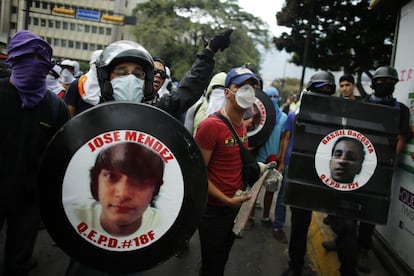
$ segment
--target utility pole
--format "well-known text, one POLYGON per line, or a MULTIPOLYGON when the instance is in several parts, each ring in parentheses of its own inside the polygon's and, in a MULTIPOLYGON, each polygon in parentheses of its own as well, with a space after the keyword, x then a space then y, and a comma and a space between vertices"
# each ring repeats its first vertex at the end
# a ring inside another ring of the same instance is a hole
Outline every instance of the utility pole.
MULTIPOLYGON (((115 23, 112 27, 111 40, 111 42, 114 42, 118 40, 118 34, 119 26, 116 24, 115 23)), ((119 14, 120 12, 121 5, 121 1, 119 0, 115 0, 114 7, 114 14, 119 14)))
POLYGON ((28 30, 29 21, 30 17, 30 8, 32 4, 32 0, 28 0, 24 1, 26 2, 25 14, 24 25, 24 29, 27 30, 28 30))
POLYGON ((300 92, 303 90, 305 74, 308 58, 308 53, 311 40, 312 30, 312 26, 314 14, 314 0, 311 0, 310 13, 308 23, 308 27, 306 36, 305 45, 303 56, 302 73, 300 85, 300 92))

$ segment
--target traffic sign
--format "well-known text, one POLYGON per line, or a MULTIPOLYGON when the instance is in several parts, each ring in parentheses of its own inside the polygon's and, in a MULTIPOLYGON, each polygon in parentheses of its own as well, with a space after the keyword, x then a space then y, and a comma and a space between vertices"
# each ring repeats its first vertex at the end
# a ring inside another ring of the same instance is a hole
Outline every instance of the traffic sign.
POLYGON ((81 9, 77 9, 76 12, 76 18, 89 20, 96 21, 100 21, 100 12, 91 10, 81 9))

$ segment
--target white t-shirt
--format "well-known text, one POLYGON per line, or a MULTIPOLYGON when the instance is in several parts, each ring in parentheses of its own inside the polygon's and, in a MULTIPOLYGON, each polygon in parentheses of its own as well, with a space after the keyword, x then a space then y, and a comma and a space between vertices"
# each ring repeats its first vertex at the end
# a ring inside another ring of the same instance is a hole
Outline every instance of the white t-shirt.
MULTIPOLYGON (((73 210, 74 214, 82 221, 88 224, 88 226, 93 228, 99 233, 103 233, 107 235, 112 235, 105 231, 102 226, 100 222, 101 208, 102 210, 101 204, 96 201, 91 203, 76 206, 73 210)), ((145 211, 143 215, 142 222, 138 230, 130 235, 138 236, 142 234, 145 234, 149 231, 153 230, 161 224, 161 215, 158 209, 152 207, 148 207, 145 211)))

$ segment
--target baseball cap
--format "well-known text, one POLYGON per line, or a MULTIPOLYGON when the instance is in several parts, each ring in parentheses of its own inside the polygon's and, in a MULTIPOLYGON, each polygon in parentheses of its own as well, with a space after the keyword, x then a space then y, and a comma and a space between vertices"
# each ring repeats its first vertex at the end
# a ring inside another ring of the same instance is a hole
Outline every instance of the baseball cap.
POLYGON ((254 80, 254 84, 258 84, 258 80, 255 75, 252 71, 245 67, 235 67, 237 68, 232 68, 227 74, 225 81, 225 87, 228 88, 232 83, 238 85, 238 86, 247 80, 250 79, 254 80))

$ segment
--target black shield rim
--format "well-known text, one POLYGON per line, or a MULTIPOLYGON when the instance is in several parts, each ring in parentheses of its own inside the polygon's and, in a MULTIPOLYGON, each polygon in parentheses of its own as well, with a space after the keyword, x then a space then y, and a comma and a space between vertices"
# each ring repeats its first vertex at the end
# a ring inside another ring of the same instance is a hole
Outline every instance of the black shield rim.
POLYGON ((259 89, 255 89, 255 102, 254 104, 262 114, 264 121, 259 127, 259 128, 252 131, 248 131, 248 135, 249 147, 256 148, 266 142, 272 131, 275 125, 276 121, 276 112, 273 104, 270 98, 264 92, 259 89))
POLYGON ((149 269, 166 260, 178 250, 183 247, 186 241, 191 238, 197 227, 207 200, 207 174, 201 153, 193 138, 179 121, 160 109, 148 105, 123 102, 112 102, 99 105, 84 112, 74 117, 57 132, 49 144, 43 158, 39 176, 41 211, 45 225, 49 233, 58 246, 76 261, 102 271, 113 272, 135 272, 149 269), (101 133, 122 129, 136 130, 148 133, 155 137, 165 144, 175 156, 182 172, 184 187, 184 193, 179 213, 172 226, 156 241, 150 245, 141 249, 123 252, 106 250, 93 245, 85 240, 76 231, 66 216, 62 200, 62 186, 65 173, 72 156, 90 139, 101 133))

